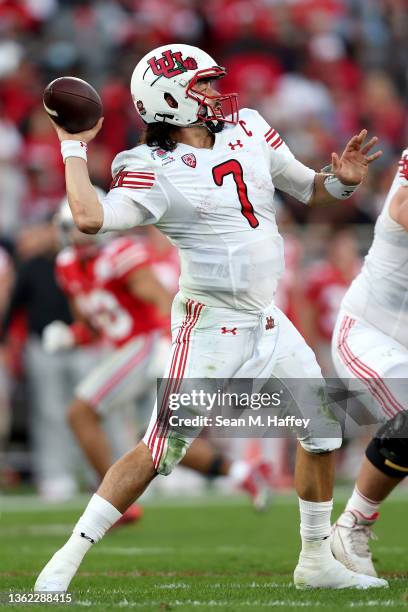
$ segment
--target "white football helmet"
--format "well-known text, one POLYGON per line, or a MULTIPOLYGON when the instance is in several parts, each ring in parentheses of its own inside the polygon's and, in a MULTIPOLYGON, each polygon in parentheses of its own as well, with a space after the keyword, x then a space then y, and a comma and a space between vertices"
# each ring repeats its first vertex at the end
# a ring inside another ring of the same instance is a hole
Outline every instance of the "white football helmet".
POLYGON ((188 127, 192 125, 205 124, 213 131, 219 131, 225 123, 237 124, 238 120, 237 93, 226 94, 218 96, 209 96, 195 89, 196 83, 201 79, 217 79, 226 75, 226 69, 220 66, 205 52, 196 47, 183 44, 168 44, 153 50, 144 56, 135 67, 131 80, 131 93, 136 109, 145 123, 164 122, 180 127, 188 127))

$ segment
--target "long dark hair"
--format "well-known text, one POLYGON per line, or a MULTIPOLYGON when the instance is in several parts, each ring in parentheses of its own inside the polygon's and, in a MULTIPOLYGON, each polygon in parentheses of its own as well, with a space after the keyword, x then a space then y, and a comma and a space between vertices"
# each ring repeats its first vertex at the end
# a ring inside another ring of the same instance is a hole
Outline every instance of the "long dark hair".
POLYGON ((141 144, 145 144, 150 147, 158 147, 166 151, 173 151, 177 145, 177 141, 173 138, 175 128, 176 127, 168 123, 160 122, 146 124, 146 127, 141 136, 140 141, 141 144))

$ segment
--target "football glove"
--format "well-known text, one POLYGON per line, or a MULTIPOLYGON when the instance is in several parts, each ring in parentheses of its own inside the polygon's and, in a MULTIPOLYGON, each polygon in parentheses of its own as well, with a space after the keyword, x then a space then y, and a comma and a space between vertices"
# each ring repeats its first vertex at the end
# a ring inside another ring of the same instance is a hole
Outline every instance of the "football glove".
POLYGON ((72 348, 75 344, 75 336, 69 325, 61 321, 56 320, 46 326, 43 331, 42 336, 42 347, 46 353, 52 354, 62 350, 66 350, 72 348))

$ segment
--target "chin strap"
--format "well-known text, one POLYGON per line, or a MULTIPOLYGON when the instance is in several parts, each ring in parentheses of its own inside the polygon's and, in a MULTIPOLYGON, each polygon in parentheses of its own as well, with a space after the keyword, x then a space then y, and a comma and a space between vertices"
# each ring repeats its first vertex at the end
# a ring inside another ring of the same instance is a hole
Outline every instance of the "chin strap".
POLYGON ((178 126, 180 127, 187 128, 202 127, 206 127, 212 134, 221 132, 224 128, 225 124, 224 121, 220 120, 216 122, 210 121, 198 121, 192 124, 191 124, 184 126, 178 126))
POLYGON ((214 133, 218 133, 222 131, 225 125, 224 121, 219 121, 215 122, 211 121, 205 122, 205 126, 209 129, 210 132, 214 133))
POLYGON ((215 121, 211 120, 205 120, 205 118, 208 114, 207 108, 205 106, 202 111, 201 115, 203 119, 200 124, 200 120, 195 124, 196 126, 198 122, 198 124, 206 127, 212 134, 218 133, 222 131, 225 125, 225 122, 221 119, 215 121))

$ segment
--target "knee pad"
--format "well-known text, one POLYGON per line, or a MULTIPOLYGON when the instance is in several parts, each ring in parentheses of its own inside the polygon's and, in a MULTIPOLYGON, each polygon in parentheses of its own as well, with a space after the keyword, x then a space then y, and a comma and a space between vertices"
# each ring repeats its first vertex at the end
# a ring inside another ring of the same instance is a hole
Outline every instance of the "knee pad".
POLYGON ((212 461, 207 473, 206 472, 206 476, 210 479, 216 478, 223 475, 223 469, 225 461, 225 457, 221 454, 217 454, 212 461))
POLYGON ((395 478, 403 478, 408 475, 408 414, 405 412, 401 412, 379 429, 375 438, 372 439, 366 450, 366 457, 376 468, 386 475, 395 478))

